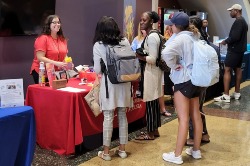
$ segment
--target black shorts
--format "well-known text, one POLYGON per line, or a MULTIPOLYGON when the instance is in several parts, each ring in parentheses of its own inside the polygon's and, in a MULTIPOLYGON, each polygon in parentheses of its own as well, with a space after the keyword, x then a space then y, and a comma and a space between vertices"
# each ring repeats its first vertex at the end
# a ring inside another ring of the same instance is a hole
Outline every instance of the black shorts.
POLYGON ((182 83, 174 85, 174 92, 180 91, 184 96, 190 99, 192 98, 199 97, 201 92, 202 88, 194 85, 190 82, 192 81, 190 79, 189 81, 182 83))
POLYGON ((228 50, 225 60, 225 65, 226 67, 237 68, 241 68, 243 58, 244 54, 244 52, 242 53, 236 53, 229 51, 228 50))

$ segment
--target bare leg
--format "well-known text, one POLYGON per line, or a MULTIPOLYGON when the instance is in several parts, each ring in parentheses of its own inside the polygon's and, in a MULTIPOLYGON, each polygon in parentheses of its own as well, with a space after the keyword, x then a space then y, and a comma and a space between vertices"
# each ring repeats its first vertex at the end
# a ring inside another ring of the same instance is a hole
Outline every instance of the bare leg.
POLYGON ((166 116, 171 116, 171 113, 168 112, 165 107, 164 97, 164 85, 162 85, 163 95, 163 96, 160 97, 159 100, 161 114, 164 114, 166 116))
POLYGON ((103 144, 104 151, 103 149, 104 153, 105 154, 109 154, 109 147, 104 145, 103 144))
POLYGON ((235 88, 235 92, 238 93, 240 92, 240 85, 242 77, 242 69, 241 68, 237 68, 235 69, 236 77, 235 88))
POLYGON ((231 72, 230 74, 231 68, 229 67, 225 67, 224 76, 223 80, 224 82, 224 94, 229 95, 230 84, 231 78, 231 72))
POLYGON ((181 155, 184 145, 185 144, 188 132, 189 120, 189 105, 190 99, 186 98, 180 91, 178 91, 174 93, 174 100, 178 100, 179 101, 175 101, 176 110, 178 115, 178 120, 179 124, 178 129, 178 133, 176 145, 175 154, 176 157, 180 155, 181 155))
POLYGON ((162 114, 165 110, 164 96, 164 85, 162 85, 163 93, 163 97, 162 95, 159 99, 160 108, 162 114))
POLYGON ((190 116, 192 120, 194 129, 194 144, 193 148, 195 151, 200 149, 200 144, 202 136, 202 132, 203 126, 201 117, 199 109, 199 99, 197 96, 196 98, 192 98, 190 104, 190 116))
POLYGON ((119 150, 124 151, 125 151, 125 144, 121 144, 120 143, 119 150))

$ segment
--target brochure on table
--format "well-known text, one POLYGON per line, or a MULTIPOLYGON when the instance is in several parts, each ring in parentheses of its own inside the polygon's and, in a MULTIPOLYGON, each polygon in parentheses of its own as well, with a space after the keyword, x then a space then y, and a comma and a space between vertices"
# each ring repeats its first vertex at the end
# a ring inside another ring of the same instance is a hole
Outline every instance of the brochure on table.
POLYGON ((0 80, 0 108, 9 107, 25 106, 24 105, 24 101, 23 84, 23 79, 7 79, 5 80, 0 80))

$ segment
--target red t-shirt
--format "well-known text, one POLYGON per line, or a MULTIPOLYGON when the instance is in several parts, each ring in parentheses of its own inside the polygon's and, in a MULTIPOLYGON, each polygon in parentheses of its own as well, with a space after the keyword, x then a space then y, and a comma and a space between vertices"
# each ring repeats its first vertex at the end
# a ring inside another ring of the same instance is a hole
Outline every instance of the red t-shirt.
MULTIPOLYGON (((45 57, 47 57, 49 59, 56 61, 64 61, 64 59, 68 52, 67 43, 66 39, 63 39, 59 37, 57 39, 53 39, 50 35, 41 35, 35 40, 34 47, 34 57, 31 68, 30 73, 34 70, 38 73, 39 71, 39 61, 37 58, 36 53, 37 51, 41 51, 45 52, 45 57)), ((55 66, 55 70, 58 70, 57 66, 56 68, 55 66)))

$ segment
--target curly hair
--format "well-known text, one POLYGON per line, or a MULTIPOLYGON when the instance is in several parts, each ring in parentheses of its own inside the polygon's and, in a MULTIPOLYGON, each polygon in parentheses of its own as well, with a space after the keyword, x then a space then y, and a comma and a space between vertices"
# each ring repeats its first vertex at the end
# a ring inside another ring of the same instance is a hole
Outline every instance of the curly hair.
POLYGON ((101 42, 104 44, 115 45, 119 44, 119 42, 123 39, 123 35, 121 35, 121 32, 114 18, 107 16, 103 16, 98 22, 96 27, 95 34, 93 41, 93 45, 94 44, 97 42, 101 42))
POLYGON ((152 18, 153 22, 154 23, 158 22, 160 18, 158 14, 154 11, 150 12, 150 11, 145 12, 147 13, 151 20, 152 18))
MULTIPOLYGON (((47 35, 51 35, 51 33, 50 24, 51 24, 53 19, 56 18, 58 18, 61 24, 61 21, 58 15, 50 15, 45 19, 43 27, 41 34, 43 35, 43 34, 47 35)), ((65 36, 64 38, 62 27, 60 27, 59 32, 58 30, 57 34, 59 37, 60 38, 65 39, 65 36)))

